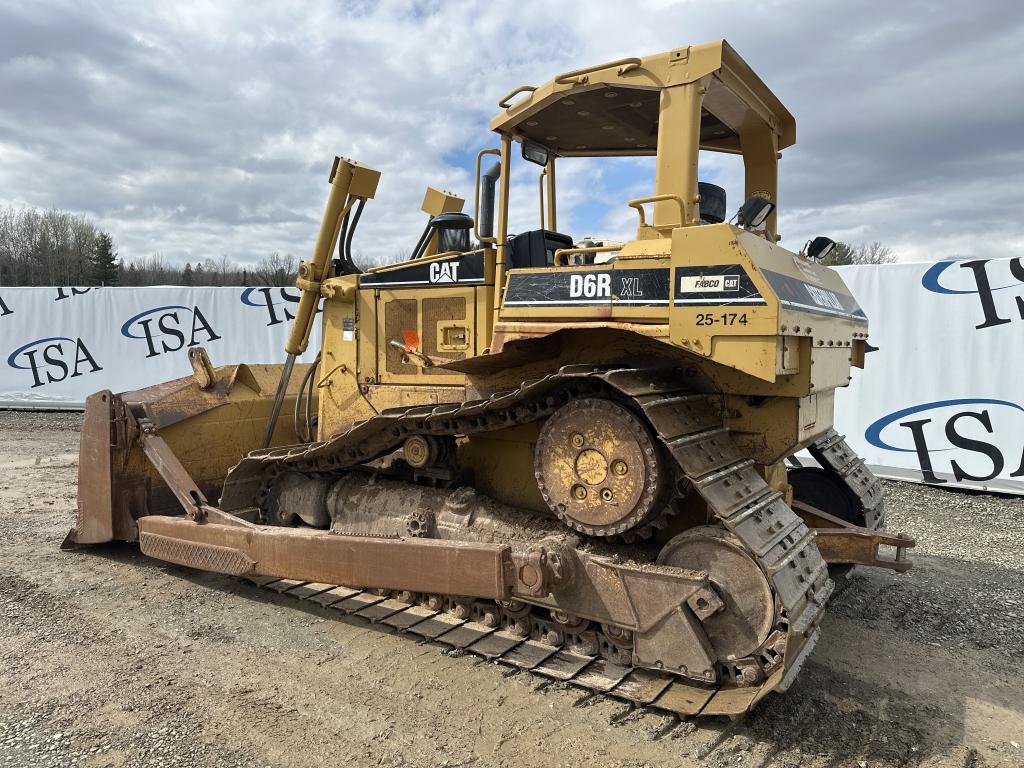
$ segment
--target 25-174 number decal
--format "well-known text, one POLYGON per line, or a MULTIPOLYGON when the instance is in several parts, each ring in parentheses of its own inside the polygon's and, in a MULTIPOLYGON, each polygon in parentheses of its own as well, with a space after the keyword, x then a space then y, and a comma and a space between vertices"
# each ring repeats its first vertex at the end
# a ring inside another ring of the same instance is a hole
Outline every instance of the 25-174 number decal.
POLYGON ((718 324, 729 325, 748 325, 747 313, 698 313, 696 316, 696 325, 701 326, 710 326, 718 324))

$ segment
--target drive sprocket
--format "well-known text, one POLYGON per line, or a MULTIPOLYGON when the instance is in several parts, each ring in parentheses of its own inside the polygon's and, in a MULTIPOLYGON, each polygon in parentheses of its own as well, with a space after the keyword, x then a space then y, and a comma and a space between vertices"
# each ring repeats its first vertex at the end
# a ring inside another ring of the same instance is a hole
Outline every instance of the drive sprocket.
POLYGON ((649 428, 626 407, 610 399, 597 397, 588 397, 571 401, 557 410, 542 427, 535 449, 535 476, 542 496, 554 514, 568 527, 591 536, 602 537, 621 535, 644 525, 664 510, 668 470, 649 428))

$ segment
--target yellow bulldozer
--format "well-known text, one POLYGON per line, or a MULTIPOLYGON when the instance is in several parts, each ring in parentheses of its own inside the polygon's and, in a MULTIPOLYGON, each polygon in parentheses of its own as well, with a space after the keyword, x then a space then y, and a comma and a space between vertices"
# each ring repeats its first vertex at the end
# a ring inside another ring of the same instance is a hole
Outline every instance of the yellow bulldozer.
POLYGON ((201 346, 188 350, 195 375, 117 396, 106 390, 88 398, 82 433, 77 522, 67 544, 137 541, 145 555, 192 568, 244 577, 284 593, 600 693, 684 715, 738 715, 790 684, 814 646, 833 585, 829 571, 857 564, 906 570, 912 539, 885 533, 882 485, 833 429, 834 395, 868 351, 868 320, 836 272, 818 263, 833 241, 817 237, 798 253, 780 247, 776 224, 777 161, 795 139, 795 119, 728 43, 719 41, 567 71, 541 86, 520 86, 503 98, 492 124, 499 146, 478 153, 472 218, 456 195, 429 188, 422 203, 429 220, 408 260, 362 272, 352 258, 351 243, 364 206, 376 193, 380 173, 353 161, 334 159, 322 223, 309 261, 301 263, 296 285, 301 292, 282 366, 243 364, 214 367, 201 346), (627 242, 578 241, 558 230, 556 167, 576 157, 654 157, 654 194, 622 202, 636 211, 636 236, 627 242), (724 189, 697 179, 702 151, 740 154, 745 171, 745 198, 728 221, 724 189), (532 231, 509 232, 512 162, 537 164, 540 226, 532 231), (319 309, 323 329, 316 363, 300 365, 319 309), (786 458, 808 449, 818 466, 788 467, 786 458))

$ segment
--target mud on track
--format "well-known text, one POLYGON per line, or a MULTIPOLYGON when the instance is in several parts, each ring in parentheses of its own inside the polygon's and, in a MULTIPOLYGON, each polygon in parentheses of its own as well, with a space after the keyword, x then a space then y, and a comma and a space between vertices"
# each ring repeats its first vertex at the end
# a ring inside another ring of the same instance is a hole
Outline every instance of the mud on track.
POLYGON ((339 763, 354 766, 1023 766, 1024 745, 1024 501, 965 495, 890 483, 890 527, 917 537, 916 568, 905 576, 856 571, 830 605, 822 639, 791 693, 770 698, 740 722, 710 719, 682 723, 667 716, 628 710, 626 706, 467 657, 447 656, 441 649, 227 577, 192 572, 146 559, 130 546, 107 546, 66 554, 57 549, 73 518, 79 414, 0 413, 0 766, 316 766, 339 763))

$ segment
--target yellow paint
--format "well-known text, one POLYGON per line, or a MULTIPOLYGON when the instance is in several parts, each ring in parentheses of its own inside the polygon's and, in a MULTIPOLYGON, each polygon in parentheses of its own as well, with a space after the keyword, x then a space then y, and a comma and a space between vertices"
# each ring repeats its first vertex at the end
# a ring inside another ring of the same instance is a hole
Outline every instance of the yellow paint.
MULTIPOLYGON (((317 377, 320 437, 326 437, 387 408, 456 401, 486 395, 571 364, 629 364, 641 359, 660 359, 678 366, 696 383, 726 395, 727 422, 758 462, 769 465, 831 426, 834 388, 847 384, 850 366, 862 365, 866 322, 809 313, 781 304, 763 273, 768 269, 841 294, 849 293, 836 272, 813 264, 760 235, 728 224, 700 224, 696 169, 700 150, 740 153, 744 161, 746 192, 777 201, 778 153, 795 142, 795 119, 724 40, 586 68, 561 75, 534 89, 519 89, 490 124, 500 139, 494 246, 484 250, 484 282, 476 285, 416 285, 391 289, 358 288, 358 276, 330 277, 328 265, 345 211, 375 195, 380 173, 350 161, 336 160, 320 235, 298 285, 303 291, 288 350, 304 349, 317 298, 323 298, 322 359, 317 377), (512 159, 524 138, 546 142, 551 158, 530 194, 541 194, 541 217, 553 228, 557 220, 555 157, 655 155, 655 186, 647 203, 638 202, 637 234, 608 265, 536 268, 532 273, 669 270, 669 302, 644 306, 612 295, 603 306, 504 306, 512 159), (740 264, 765 300, 761 305, 709 306, 674 304, 676 268, 740 264), (610 128, 599 132, 573 101, 588 101, 610 128), (625 109, 650 123, 627 130, 612 117, 625 109), (562 119, 557 137, 543 126, 562 119), (412 339, 418 348, 397 349, 412 339)), ((479 487, 528 507, 538 508, 536 490, 530 482, 535 427, 462 441, 459 460, 476 473, 479 487)), ((428 187, 421 208, 430 215, 462 210, 465 200, 452 193, 428 187)), ((411 266, 405 262, 371 270, 378 275, 411 266)), ((430 246, 418 265, 442 259, 430 246)), ((588 477, 604 467, 583 467, 588 477)))

